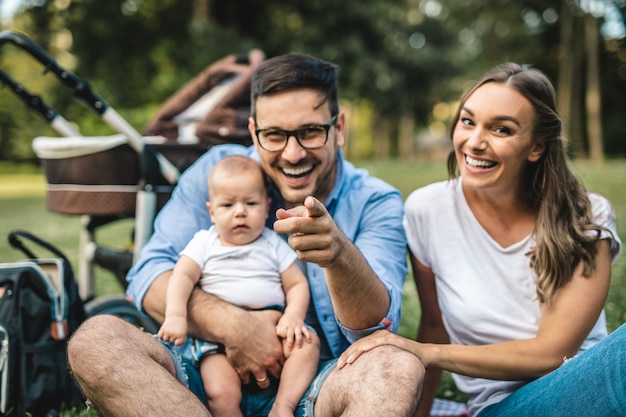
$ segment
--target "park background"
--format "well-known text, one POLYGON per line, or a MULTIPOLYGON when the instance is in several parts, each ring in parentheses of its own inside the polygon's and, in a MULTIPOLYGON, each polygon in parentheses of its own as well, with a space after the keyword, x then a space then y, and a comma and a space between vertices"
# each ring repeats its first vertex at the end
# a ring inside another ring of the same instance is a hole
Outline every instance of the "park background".
MULTIPOLYGON (((606 195, 616 207, 619 236, 626 237, 626 145, 623 128, 626 105, 626 32, 624 25, 625 0, 521 0, 513 3, 503 0, 353 0, 227 1, 205 0, 0 0, 0 30, 23 32, 64 66, 82 78, 132 125, 140 131, 167 98, 211 64, 227 55, 259 48, 269 57, 291 51, 310 53, 340 65, 340 95, 349 120, 346 154, 351 161, 396 186, 405 197, 416 187, 447 178, 444 158, 450 148, 448 133, 450 118, 461 93, 488 68, 505 61, 525 63, 543 70, 555 84, 575 170, 588 188, 606 195)), ((9 247, 5 237, 11 229, 27 229, 59 246, 76 262, 80 218, 46 211, 45 193, 46 179, 30 144, 37 136, 59 136, 43 118, 29 110, 7 87, 0 90, 0 263, 21 259, 21 254, 9 247)), ((110 135, 113 131, 30 57, 11 45, 0 46, 0 69, 41 97, 88 136, 110 135)), ((606 307, 609 331, 626 321, 626 256, 614 265, 611 288, 606 307)), ((407 278, 401 334, 414 337, 420 310, 410 274, 407 278)), ((130 218, 106 227, 99 238, 115 247, 129 244, 133 223, 130 218)), ((96 295, 122 292, 122 288, 107 271, 96 270, 96 295)), ((450 398, 460 398, 447 378, 440 395, 450 398)))

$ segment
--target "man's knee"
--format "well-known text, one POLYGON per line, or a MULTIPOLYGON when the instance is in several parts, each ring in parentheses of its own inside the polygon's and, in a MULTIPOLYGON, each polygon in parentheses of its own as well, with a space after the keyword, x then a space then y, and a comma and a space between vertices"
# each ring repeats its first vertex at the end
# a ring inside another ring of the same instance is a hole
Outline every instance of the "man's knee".
POLYGON ((378 380, 385 380, 390 389, 387 395, 397 395, 398 399, 404 398, 415 401, 415 407, 421 396, 425 372, 425 367, 421 360, 415 355, 405 350, 392 346, 380 346, 372 351, 373 355, 372 362, 378 365, 373 365, 374 371, 372 377, 378 380))
POLYGON ((100 345, 102 340, 111 338, 112 333, 115 333, 120 323, 120 319, 114 316, 106 315, 97 315, 87 319, 78 327, 69 340, 67 349, 69 358, 81 357, 87 349, 96 348, 100 345))
POLYGON ((364 354, 356 361, 350 365, 340 369, 333 370, 324 383, 318 399, 318 404, 323 407, 331 407, 336 415, 344 412, 348 415, 376 415, 376 412, 390 412, 394 415, 412 415, 420 398, 425 369, 421 361, 411 353, 393 346, 380 346, 364 354))
POLYGON ((422 363, 416 356, 409 352, 393 346, 384 345, 376 348, 362 355, 357 361, 341 370, 334 371, 331 375, 347 382, 355 379, 361 381, 370 380, 374 382, 382 379, 386 385, 409 385, 413 386, 413 382, 422 382, 425 373, 425 369, 422 363))
POLYGON ((85 320, 75 331, 68 342, 67 349, 68 363, 73 372, 80 374, 84 369, 89 369, 91 374, 97 374, 99 366, 105 367, 110 363, 120 357, 119 353, 124 351, 119 343, 126 343, 125 338, 123 335, 125 326, 132 326, 118 317, 109 315, 96 315, 85 320))

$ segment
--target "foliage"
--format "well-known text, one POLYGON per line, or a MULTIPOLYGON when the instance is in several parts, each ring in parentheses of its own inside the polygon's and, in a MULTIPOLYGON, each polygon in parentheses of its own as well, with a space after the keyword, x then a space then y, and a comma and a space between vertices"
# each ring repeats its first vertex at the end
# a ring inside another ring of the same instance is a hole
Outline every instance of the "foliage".
MULTIPOLYGON (((340 64, 340 94, 350 102, 370 102, 373 112, 360 131, 373 131, 391 140, 398 136, 402 118, 410 118, 415 124, 414 131, 425 129, 434 121, 433 110, 438 104, 454 102, 472 78, 500 61, 516 61, 530 64, 543 70, 556 82, 563 48, 561 37, 561 8, 576 5, 576 1, 523 0, 512 4, 505 0, 474 0, 459 2, 444 0, 331 1, 327 0, 258 1, 240 0, 236 2, 153 0, 149 2, 134 0, 75 0, 39 1, 25 0, 28 7, 9 24, 10 28, 23 31, 70 70, 91 83, 95 90, 124 117, 138 109, 144 115, 153 110, 185 83, 214 61, 232 53, 259 48, 269 57, 289 51, 299 51, 313 54, 340 64)), ((626 79, 626 55, 623 40, 613 40, 601 49, 602 104, 607 154, 626 154, 626 146, 619 140, 626 79)), ((0 65, 17 72, 27 86, 33 85, 68 119, 74 121, 89 135, 110 133, 84 106, 74 104, 70 94, 48 77, 36 77, 27 65, 27 59, 14 51, 0 50, 0 65)), ((43 122, 32 125, 26 110, 6 91, 0 91, 0 159, 32 156, 28 145, 34 136, 53 133, 43 122)), ((585 138, 584 119, 581 114, 580 139, 585 138)), ((147 117, 132 123, 139 129, 148 121, 147 117)), ((580 92, 585 80, 581 75, 575 90, 580 92)), ((571 59, 578 72, 585 69, 571 59)), ((581 14, 573 14, 579 23, 581 14)))
POLYGON ((601 80, 602 84, 602 100, 604 137, 604 147, 607 154, 616 157, 622 157, 626 156, 626 146, 624 146, 623 134, 624 110, 626 107, 626 98, 623 92, 625 88, 624 81, 626 78, 626 48, 620 52, 610 53, 602 55, 602 65, 603 71, 601 80))

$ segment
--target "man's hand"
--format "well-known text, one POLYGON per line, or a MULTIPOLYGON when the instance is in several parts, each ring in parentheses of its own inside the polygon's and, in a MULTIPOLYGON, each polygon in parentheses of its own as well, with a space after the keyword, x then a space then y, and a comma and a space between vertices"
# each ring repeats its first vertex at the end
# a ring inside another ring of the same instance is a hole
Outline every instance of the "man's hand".
POLYGON ((273 310, 264 310, 262 311, 241 311, 245 318, 238 321, 237 329, 230 333, 229 339, 225 345, 226 356, 240 377, 243 384, 255 381, 260 388, 269 388, 269 375, 279 378, 284 360, 281 342, 277 336, 275 327, 281 313, 273 310))
POLYGON ((385 317, 391 302, 388 291, 354 244, 340 230, 322 203, 314 197, 308 196, 303 205, 288 210, 278 209, 276 215, 278 219, 274 224, 275 231, 282 234, 290 234, 289 243, 296 251, 301 261, 314 263, 323 268, 334 311, 338 320, 347 327, 353 329, 364 329, 378 324, 385 317))
POLYGON ((278 219, 274 224, 274 230, 281 234, 290 234, 289 243, 297 252, 299 259, 305 262, 311 262, 325 268, 331 265, 336 259, 342 248, 342 242, 345 238, 322 203, 314 197, 309 196, 305 200, 303 205, 288 210, 278 209, 276 215, 278 219))
MULTIPOLYGON (((261 388, 268 388, 270 374, 279 377, 284 360, 282 345, 276 334, 275 326, 281 316, 280 312, 272 310, 256 311, 245 311, 222 300, 196 287, 193 291, 188 304, 188 331, 191 336, 221 343, 225 346, 227 358, 241 378, 243 383, 247 383, 254 379, 261 388)), ((166 293, 171 271, 159 275, 153 283, 144 298, 144 308, 157 318, 163 319, 166 293)))

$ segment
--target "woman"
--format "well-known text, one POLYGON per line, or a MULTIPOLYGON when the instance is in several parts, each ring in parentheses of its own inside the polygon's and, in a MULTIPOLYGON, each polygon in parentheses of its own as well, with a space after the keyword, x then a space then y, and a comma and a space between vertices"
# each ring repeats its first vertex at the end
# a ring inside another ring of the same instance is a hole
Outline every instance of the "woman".
POLYGON ((433 184, 414 191, 406 201, 405 227, 408 237, 410 256, 422 310, 416 343, 382 330, 353 344, 340 358, 338 367, 349 366, 364 352, 383 344, 393 344, 417 355, 427 368, 418 415, 427 417, 443 370, 453 372, 458 388, 469 395, 469 416, 598 416, 621 415, 626 408, 626 326, 607 337, 603 308, 609 288, 611 266, 621 248, 610 203, 601 196, 587 192, 569 169, 553 85, 540 71, 508 62, 492 69, 463 96, 452 126, 453 150, 448 159, 450 181, 433 184))

